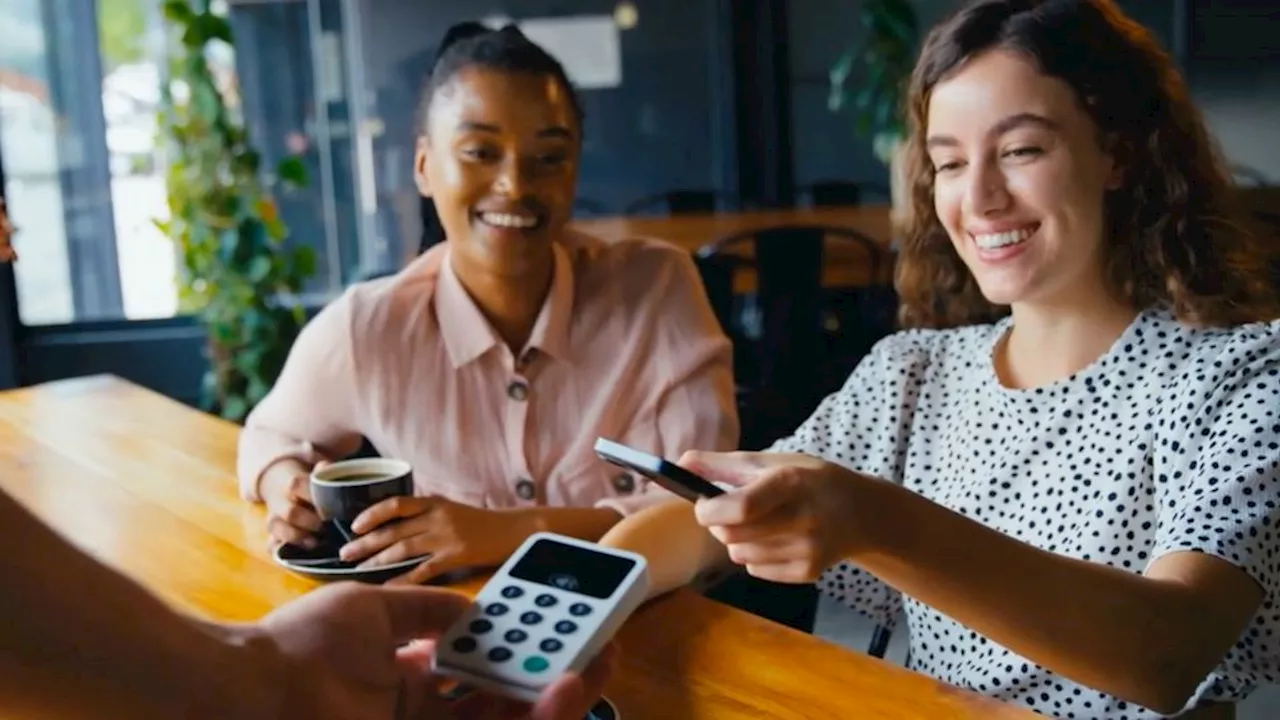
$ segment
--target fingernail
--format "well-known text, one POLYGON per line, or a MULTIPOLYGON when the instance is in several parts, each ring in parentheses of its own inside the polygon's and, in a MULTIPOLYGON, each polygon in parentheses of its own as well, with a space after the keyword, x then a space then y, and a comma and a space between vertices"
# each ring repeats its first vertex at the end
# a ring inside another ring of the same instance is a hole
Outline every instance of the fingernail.
POLYGON ((317 547, 317 543, 316 539, 311 537, 306 537, 302 542, 302 546, 307 549, 314 549, 317 547))

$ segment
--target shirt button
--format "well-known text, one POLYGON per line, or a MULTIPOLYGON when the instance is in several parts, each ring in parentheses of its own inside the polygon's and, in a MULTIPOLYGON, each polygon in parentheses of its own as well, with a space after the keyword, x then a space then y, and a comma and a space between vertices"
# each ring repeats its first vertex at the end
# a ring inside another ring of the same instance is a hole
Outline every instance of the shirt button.
POLYGON ((635 487, 635 482, 633 476, 628 473, 621 473, 614 476, 612 483, 616 491, 623 493, 631 493, 635 487))
POLYGON ((528 387, 524 383, 517 381, 513 381, 508 385, 507 392, 510 398, 517 401, 524 401, 528 395, 528 387))
POLYGON ((520 479, 516 484, 515 489, 518 496, 525 500, 530 500, 534 498, 535 492, 534 484, 529 479, 520 479))

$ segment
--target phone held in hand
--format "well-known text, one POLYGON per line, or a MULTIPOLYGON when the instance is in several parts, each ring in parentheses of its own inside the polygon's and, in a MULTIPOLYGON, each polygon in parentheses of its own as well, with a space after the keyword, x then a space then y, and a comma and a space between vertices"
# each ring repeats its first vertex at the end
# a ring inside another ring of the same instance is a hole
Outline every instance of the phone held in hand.
POLYGON ((599 457, 615 465, 635 472, 646 477, 675 494, 692 502, 701 497, 712 497, 725 493, 722 489, 703 478, 668 460, 605 438, 598 438, 593 449, 599 457))

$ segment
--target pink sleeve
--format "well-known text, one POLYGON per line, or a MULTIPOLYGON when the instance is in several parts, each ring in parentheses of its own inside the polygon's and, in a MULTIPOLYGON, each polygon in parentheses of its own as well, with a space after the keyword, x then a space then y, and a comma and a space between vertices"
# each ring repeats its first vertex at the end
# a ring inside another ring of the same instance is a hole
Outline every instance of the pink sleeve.
MULTIPOLYGON (((732 344, 724 334, 711 308, 699 275, 690 257, 682 252, 673 267, 666 288, 655 288, 654 296, 664 298, 655 317, 660 327, 656 352, 650 361, 658 366, 657 376, 670 380, 661 390, 656 402, 657 424, 661 447, 654 450, 674 463, 687 450, 731 451, 737 449, 740 430, 732 368, 733 359, 732 344)), ((655 483, 649 482, 641 493, 628 497, 602 500, 595 506, 611 508, 625 516, 676 496, 655 483)))
POLYGON ((347 292, 319 312, 301 331, 273 388, 248 416, 239 439, 237 470, 241 495, 248 501, 261 502, 259 483, 265 470, 278 461, 292 458, 310 466, 321 460, 341 458, 355 451, 360 445, 360 407, 356 395, 357 370, 353 350, 355 345, 352 333, 352 294, 347 292))

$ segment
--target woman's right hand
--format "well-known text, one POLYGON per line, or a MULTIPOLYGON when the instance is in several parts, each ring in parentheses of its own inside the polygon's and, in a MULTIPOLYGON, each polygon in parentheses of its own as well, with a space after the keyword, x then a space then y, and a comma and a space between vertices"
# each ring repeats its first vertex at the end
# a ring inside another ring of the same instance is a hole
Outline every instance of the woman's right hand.
POLYGON ((323 528, 323 522, 314 507, 310 494, 310 471, 296 461, 286 461, 269 468, 262 478, 260 492, 267 509, 267 529, 274 546, 287 543, 312 550, 318 543, 317 533, 323 528))

